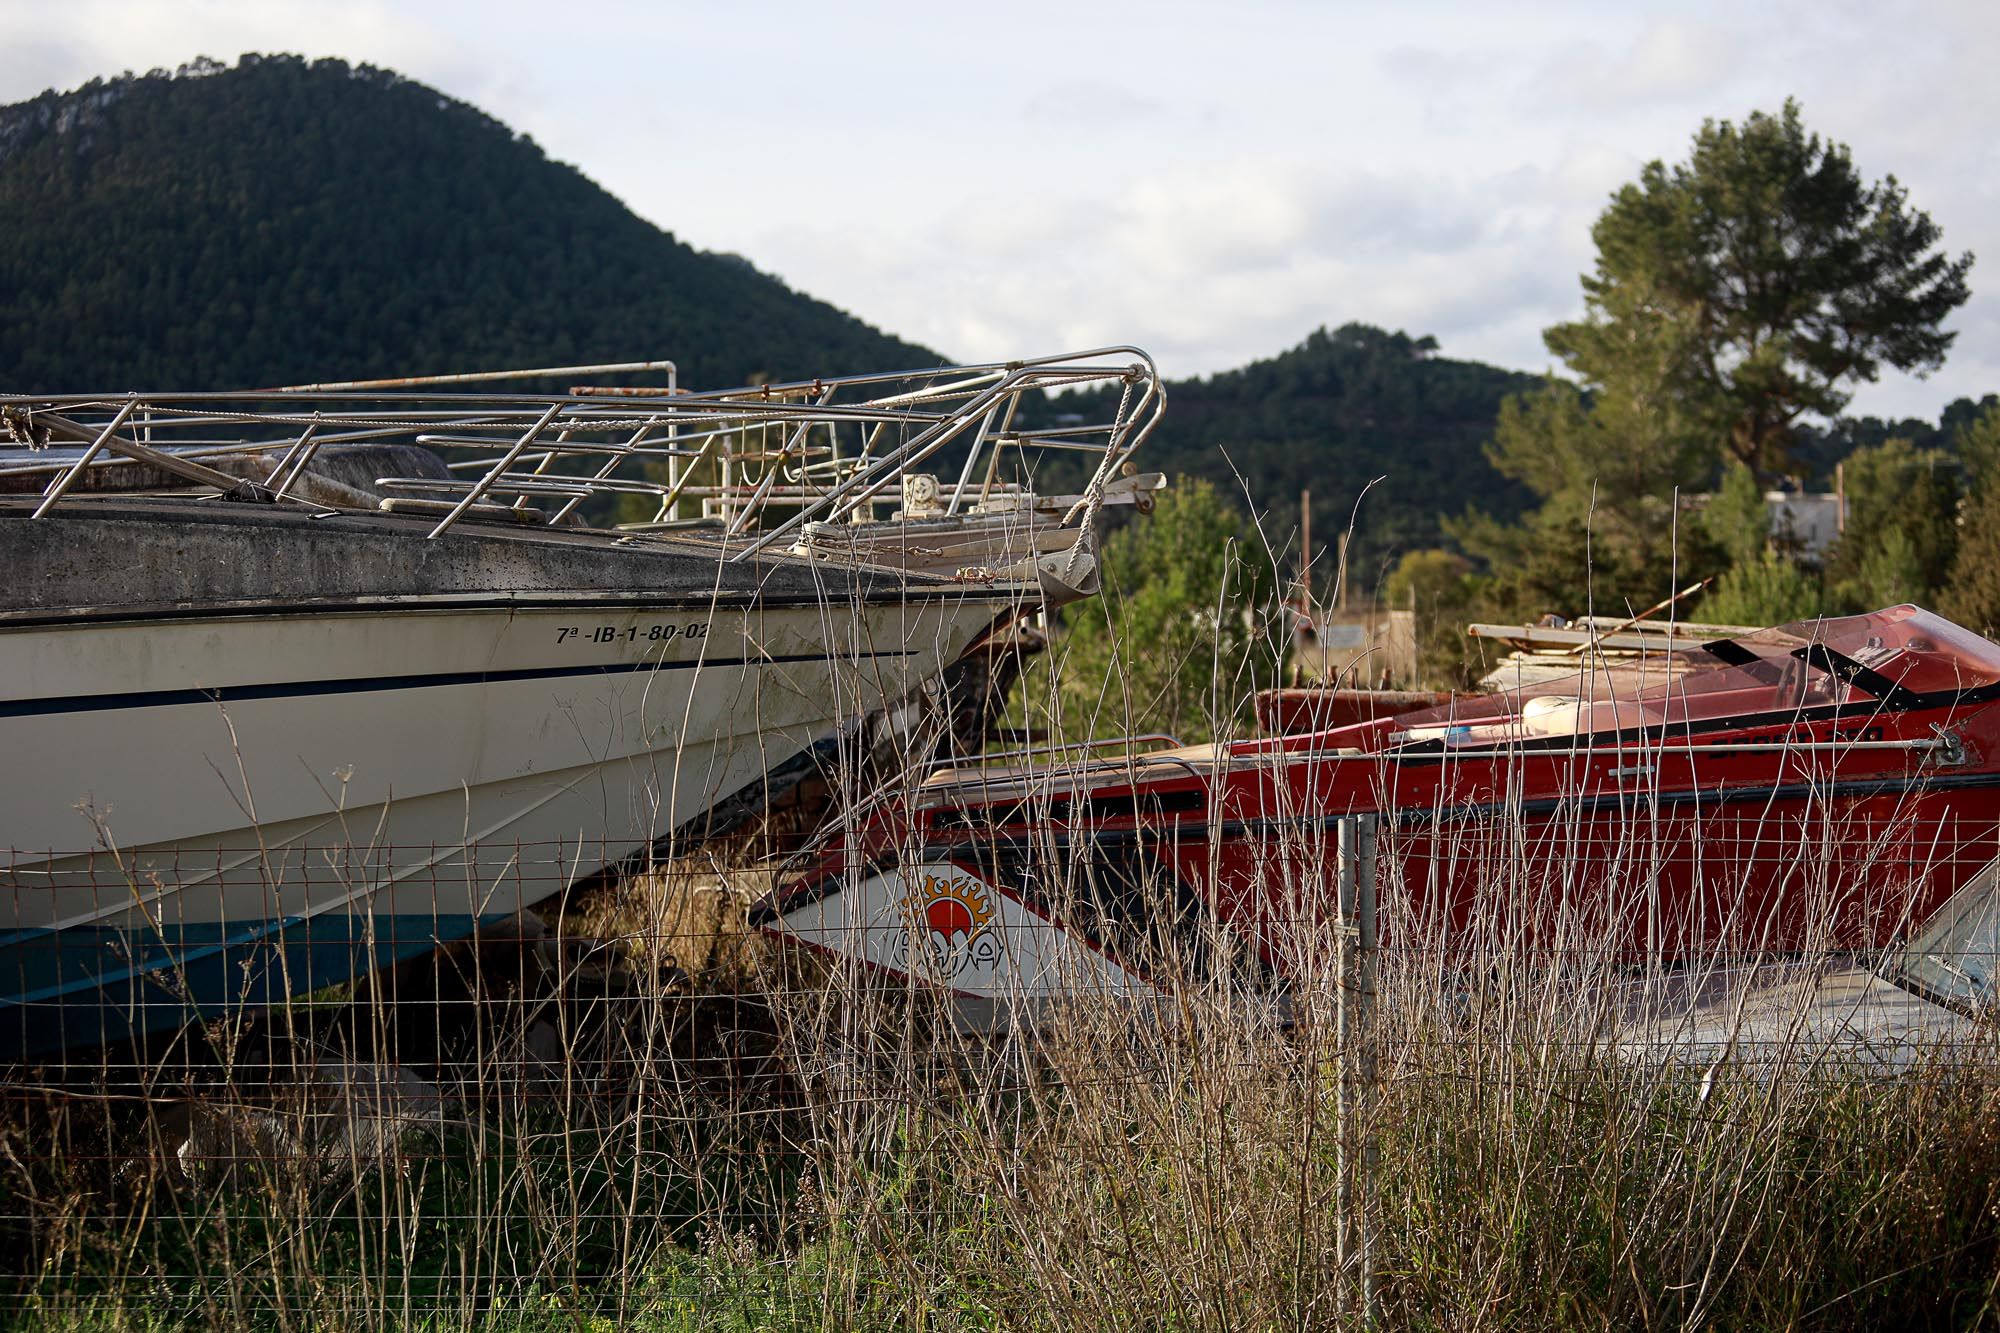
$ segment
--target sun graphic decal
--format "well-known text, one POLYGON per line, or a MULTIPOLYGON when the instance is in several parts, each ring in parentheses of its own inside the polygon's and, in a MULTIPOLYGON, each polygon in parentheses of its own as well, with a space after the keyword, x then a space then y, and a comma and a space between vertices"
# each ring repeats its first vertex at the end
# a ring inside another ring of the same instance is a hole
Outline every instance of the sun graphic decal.
POLYGON ((973 966, 990 967, 999 961, 999 944, 992 927, 997 909, 991 890, 956 867, 914 875, 914 884, 899 905, 904 924, 900 950, 908 959, 913 971, 951 981, 973 966))

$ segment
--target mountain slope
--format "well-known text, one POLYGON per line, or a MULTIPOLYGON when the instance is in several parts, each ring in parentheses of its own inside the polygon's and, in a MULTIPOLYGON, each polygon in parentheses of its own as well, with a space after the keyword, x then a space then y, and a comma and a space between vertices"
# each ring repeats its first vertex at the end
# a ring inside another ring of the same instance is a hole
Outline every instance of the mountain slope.
POLYGON ((1371 588, 1386 562, 1404 550, 1441 543, 1440 518, 1473 504, 1504 519, 1519 515, 1532 497, 1497 473, 1483 455, 1503 396, 1532 389, 1537 378, 1473 362, 1437 357, 1435 341, 1352 322, 1330 332, 1323 327, 1283 354, 1207 378, 1169 383, 1167 414, 1142 455, 1146 469, 1203 476, 1256 506, 1268 539, 1279 544, 1298 522, 1300 491, 1310 488, 1323 577, 1330 582, 1335 534, 1354 521, 1353 576, 1356 589, 1371 588))
POLYGON ((598 186, 485 114, 393 73, 331 60, 247 56, 233 69, 205 62, 173 75, 122 78, 0 109, 0 389, 12 391, 238 387, 539 364, 672 358, 691 387, 732 386, 760 373, 781 378, 936 364, 938 355, 884 334, 761 273, 739 258, 699 252, 636 216, 598 186))
MULTIPOLYGON (((539 364, 671 357, 691 387, 938 363, 937 354, 892 338, 761 273, 741 258, 697 251, 636 216, 596 185, 483 113, 390 72, 328 60, 246 56, 234 69, 204 61, 177 74, 119 78, 0 110, 0 391, 227 388, 539 364)), ((1355 580, 1371 584, 1380 558, 1440 540, 1438 516, 1473 501, 1502 517, 1518 513, 1527 498, 1495 474, 1482 455, 1502 395, 1532 386, 1530 377, 1436 356, 1433 342, 1353 323, 1236 371, 1170 385, 1169 412, 1142 460, 1147 468, 1206 476, 1261 508, 1274 541, 1296 523, 1299 490, 1310 486, 1322 546, 1346 521, 1363 486, 1379 475, 1359 514, 1355 580)))

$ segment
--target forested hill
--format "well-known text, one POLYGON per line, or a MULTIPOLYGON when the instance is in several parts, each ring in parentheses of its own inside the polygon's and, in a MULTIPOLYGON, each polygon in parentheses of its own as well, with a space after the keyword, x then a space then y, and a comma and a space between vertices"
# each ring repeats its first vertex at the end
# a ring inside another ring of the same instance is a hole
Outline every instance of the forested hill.
MULTIPOLYGON (((246 56, 233 68, 202 61, 177 73, 122 78, 0 109, 0 392, 228 388, 527 365, 671 357, 691 387, 935 364, 943 359, 790 289, 738 257, 697 251, 638 217, 596 185, 480 111, 390 72, 331 60, 246 56)), ((1494 472, 1483 455, 1503 395, 1531 386, 1530 377, 1437 356, 1435 342, 1352 323, 1243 369, 1171 385, 1169 412, 1142 460, 1147 468, 1210 477, 1264 511, 1274 540, 1296 523, 1299 490, 1312 488, 1316 535, 1329 543, 1365 484, 1379 476, 1359 516, 1358 581, 1385 555, 1440 541, 1439 517, 1475 502, 1500 518, 1517 515, 1526 499, 1494 472)))
POLYGON ((140 388, 229 388, 523 365, 672 358, 689 386, 725 388, 760 373, 781 378, 937 364, 939 355, 893 338, 756 270, 741 258, 698 251, 638 217, 594 183, 478 110, 390 72, 331 60, 245 56, 235 68, 204 61, 175 75, 128 76, 0 109, 0 390, 19 392, 140 388))
POLYGON ((1337 531, 1355 521, 1356 586, 1371 584, 1383 561, 1404 550, 1442 543, 1441 519, 1473 505, 1500 517, 1517 517, 1532 497, 1494 471, 1484 455, 1503 396, 1533 388, 1536 377, 1438 356, 1435 341, 1352 322, 1330 332, 1323 327, 1283 354, 1207 378, 1170 383, 1166 417, 1143 453, 1146 469, 1211 477, 1228 493, 1255 505, 1274 544, 1297 523, 1300 491, 1311 489, 1314 543, 1330 549, 1337 531), (1358 512, 1355 501, 1376 477, 1358 512))

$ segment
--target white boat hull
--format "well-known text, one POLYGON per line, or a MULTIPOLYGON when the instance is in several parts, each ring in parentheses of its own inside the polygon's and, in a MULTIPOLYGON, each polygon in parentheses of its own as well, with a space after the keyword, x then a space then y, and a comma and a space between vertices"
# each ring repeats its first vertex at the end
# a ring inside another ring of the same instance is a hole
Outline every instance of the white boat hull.
POLYGON ((1159 993, 1151 981, 1015 895, 993 885, 965 867, 944 859, 928 859, 844 875, 788 909, 759 910, 755 919, 768 934, 861 966, 866 972, 949 994, 951 1018, 961 1031, 997 1033, 1032 1025, 1046 1012, 1065 1004, 1152 998, 1159 993))
MULTIPOLYGON (((172 618, 0 629, 0 726, 12 761, 0 775, 0 986, 25 1013, 84 993, 133 1010, 104 1034, 152 1026, 233 1000, 261 1003, 415 951, 520 908, 642 850, 863 714, 899 699, 953 660, 1017 600, 990 586, 918 599, 723 608, 580 601, 571 606, 386 606, 330 612, 172 618), (247 980, 244 952, 282 939, 286 944, 255 967, 298 973, 247 980), (173 977, 194 960, 218 975, 173 977)), ((97 1039, 91 1029, 54 1044, 97 1039)))

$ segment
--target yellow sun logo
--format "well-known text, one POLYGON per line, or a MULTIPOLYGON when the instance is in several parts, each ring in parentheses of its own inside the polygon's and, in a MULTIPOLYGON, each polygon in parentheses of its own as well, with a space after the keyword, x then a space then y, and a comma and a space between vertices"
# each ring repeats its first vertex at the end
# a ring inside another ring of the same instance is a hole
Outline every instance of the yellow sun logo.
POLYGON ((927 873, 923 877, 920 887, 907 901, 924 928, 951 944, 961 938, 970 939, 984 929, 995 915, 990 896, 981 891, 981 886, 967 878, 951 878, 927 873))

